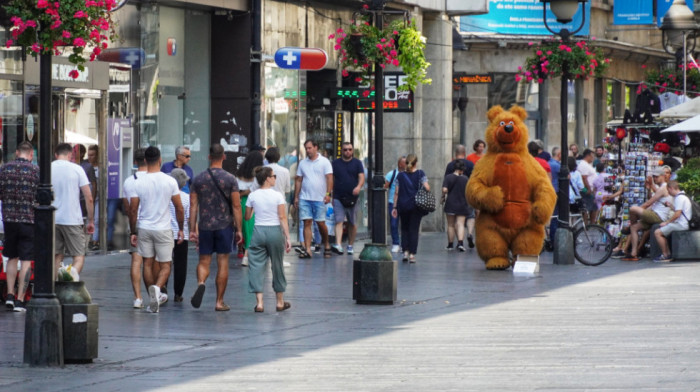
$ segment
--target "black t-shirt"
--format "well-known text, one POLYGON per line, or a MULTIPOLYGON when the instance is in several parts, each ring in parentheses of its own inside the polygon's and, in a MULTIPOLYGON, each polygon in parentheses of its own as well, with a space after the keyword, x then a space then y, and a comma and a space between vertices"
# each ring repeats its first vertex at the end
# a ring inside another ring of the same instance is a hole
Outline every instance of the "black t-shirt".
POLYGON ((333 198, 338 199, 345 197, 349 197, 353 196, 352 192, 359 182, 359 174, 364 174, 364 168, 362 163, 358 158, 353 158, 349 161, 344 161, 341 157, 332 161, 333 174, 334 178, 333 185, 333 198))
MULTIPOLYGON (((460 160, 465 163, 465 168, 463 172, 463 175, 470 177, 473 169, 474 168, 474 164, 472 162, 462 158, 458 160, 460 160)), ((446 176, 453 173, 455 169, 454 166, 457 159, 455 159, 448 164, 446 168, 444 176, 446 176)))

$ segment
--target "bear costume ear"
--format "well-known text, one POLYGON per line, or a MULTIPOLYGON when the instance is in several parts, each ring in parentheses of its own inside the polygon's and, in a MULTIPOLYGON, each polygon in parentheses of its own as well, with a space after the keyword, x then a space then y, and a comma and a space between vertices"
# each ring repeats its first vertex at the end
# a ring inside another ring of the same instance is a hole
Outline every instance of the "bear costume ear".
POLYGON ((490 108, 487 113, 487 117, 489 121, 489 122, 493 122, 496 117, 501 114, 504 110, 501 105, 497 105, 490 108))
POLYGON ((521 120, 525 120, 528 116, 527 111, 522 107, 517 105, 513 105, 510 109, 509 111, 514 114, 521 118, 521 120))

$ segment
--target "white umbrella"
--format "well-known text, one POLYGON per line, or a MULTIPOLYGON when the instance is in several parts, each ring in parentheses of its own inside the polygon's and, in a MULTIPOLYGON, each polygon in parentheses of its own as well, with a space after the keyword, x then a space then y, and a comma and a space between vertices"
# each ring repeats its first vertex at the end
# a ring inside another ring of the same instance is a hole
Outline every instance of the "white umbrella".
POLYGON ((664 118, 689 118, 698 114, 700 114, 700 97, 696 97, 696 98, 662 111, 659 115, 659 117, 664 118))
POLYGON ((687 120, 683 121, 661 131, 661 133, 674 132, 700 132, 700 115, 697 115, 687 120))
POLYGON ((98 144, 97 140, 92 138, 85 135, 79 134, 79 133, 66 130, 64 133, 64 142, 72 144, 80 144, 89 145, 98 144))

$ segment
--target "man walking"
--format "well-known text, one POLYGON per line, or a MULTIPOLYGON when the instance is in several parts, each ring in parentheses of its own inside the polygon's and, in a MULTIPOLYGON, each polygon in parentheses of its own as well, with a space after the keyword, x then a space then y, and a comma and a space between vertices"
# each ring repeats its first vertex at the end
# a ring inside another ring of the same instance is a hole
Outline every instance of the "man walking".
POLYGON ((592 164, 594 157, 594 152, 589 149, 585 149, 582 154, 581 160, 578 162, 576 170, 580 173, 584 184, 585 190, 581 195, 581 197, 584 203, 586 212, 588 213, 588 218, 589 224, 594 224, 595 222, 597 207, 591 185, 596 176, 596 172, 592 164))
POLYGON ((171 173, 174 168, 180 168, 184 170, 190 179, 186 184, 183 190, 186 194, 190 192, 190 188, 192 184, 192 178, 194 177, 192 168, 186 164, 191 160, 191 153, 189 147, 183 146, 178 146, 175 151, 175 160, 168 162, 162 165, 161 170, 162 172, 167 174, 171 173))
POLYGON ((265 153, 264 159, 268 162, 265 166, 266 166, 271 168, 276 176, 276 180, 273 188, 284 196, 286 202, 288 201, 288 197, 291 191, 290 173, 288 169, 278 164, 280 157, 280 153, 278 147, 270 147, 265 153))
POLYGON ((86 245, 85 232, 89 235, 94 234, 94 205, 89 180, 83 168, 76 164, 71 162, 72 148, 69 143, 61 143, 55 149, 55 159, 51 165, 51 179, 54 192, 54 198, 53 205, 56 209, 55 214, 55 248, 56 256, 55 260, 58 268, 66 255, 73 258, 73 266, 79 274, 82 270, 85 257, 86 245), (87 211, 87 221, 84 227, 79 197, 79 193, 83 194, 87 211))
POLYGON ((190 215, 189 222, 190 240, 199 246, 199 262, 197 268, 198 287, 191 299, 192 307, 200 308, 204 293, 206 280, 209 276, 212 254, 217 252, 216 300, 215 311, 227 311, 231 308, 224 303, 224 296, 227 285, 229 270, 228 258, 231 252, 234 229, 233 224, 236 228, 236 243, 240 243, 242 239, 242 211, 238 183, 234 176, 223 169, 223 163, 225 156, 223 147, 219 144, 213 144, 209 151, 210 168, 206 171, 199 174, 194 180, 190 195, 190 215))
POLYGON ((296 175, 294 203, 299 212, 299 219, 304 222, 304 249, 299 250, 299 258, 311 258, 312 222, 316 221, 324 246, 324 258, 331 258, 331 250, 329 246, 328 231, 325 221, 326 217, 326 204, 330 202, 333 185, 333 170, 330 161, 318 153, 319 147, 316 141, 309 139, 304 144, 307 158, 299 162, 296 175))
POLYGON ((349 142, 343 142, 341 146, 341 158, 336 159, 332 162, 333 180, 333 208, 335 220, 335 236, 336 242, 332 247, 333 252, 340 255, 343 255, 342 242, 344 221, 347 219, 347 233, 348 237, 347 254, 352 255, 354 252, 353 246, 357 230, 357 226, 355 221, 356 217, 357 199, 365 181, 364 167, 361 161, 353 156, 353 145, 349 142))
MULTIPOLYGON (((406 165, 406 160, 405 156, 401 156, 398 161, 397 168, 387 173, 385 177, 385 189, 389 189, 388 194, 388 207, 387 211, 393 211, 393 203, 397 180, 398 173, 405 171, 406 165)), ((398 215, 395 217, 389 214, 390 222, 390 228, 392 240, 392 244, 391 253, 398 253, 402 250, 400 248, 399 225, 399 219, 398 215)))
POLYGON ((130 198, 130 207, 129 216, 131 236, 131 245, 137 247, 137 251, 143 258, 144 266, 143 273, 145 282, 148 288, 150 300, 148 310, 154 313, 158 313, 160 304, 167 302, 167 295, 161 293, 160 287, 164 286, 170 274, 171 268, 172 253, 174 244, 173 234, 170 223, 170 201, 174 204, 177 223, 179 228, 177 242, 181 243, 184 239, 184 212, 177 183, 172 177, 160 171, 161 165, 160 149, 150 145, 144 153, 148 171, 134 182, 133 194, 130 198), (155 268, 156 258, 159 265, 155 268))
POLYGON ((6 274, 7 292, 5 303, 7 309, 17 312, 25 311, 25 305, 24 301, 26 289, 31 275, 31 262, 34 258, 34 209, 36 202, 36 191, 39 181, 39 168, 31 163, 33 158, 33 147, 30 142, 24 141, 19 144, 16 151, 16 159, 0 167, 0 201, 2 201, 2 216, 5 234, 3 256, 8 258, 6 274), (18 290, 15 296, 15 282, 18 282, 18 290), (22 264, 18 275, 18 260, 22 264))
MULTIPOLYGON (((145 159, 145 149, 141 148, 134 151, 134 163, 137 167, 137 171, 125 180, 123 186, 123 190, 124 196, 122 200, 125 211, 129 214, 131 213, 130 202, 131 197, 136 197, 134 192, 135 182, 147 173, 147 167, 145 159)), ((143 259, 139 253, 137 247, 132 246, 129 252, 131 255, 131 261, 130 276, 134 295, 133 308, 143 308, 143 301, 141 293, 141 284, 143 259)), ((136 219, 138 222, 138 210, 136 219)))

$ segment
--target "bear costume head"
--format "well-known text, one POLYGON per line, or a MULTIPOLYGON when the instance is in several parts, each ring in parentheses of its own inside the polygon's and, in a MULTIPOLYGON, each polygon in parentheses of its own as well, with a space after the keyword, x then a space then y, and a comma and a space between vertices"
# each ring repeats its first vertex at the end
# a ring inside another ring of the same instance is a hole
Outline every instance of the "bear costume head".
POLYGON ((519 106, 514 105, 508 110, 503 109, 500 105, 496 105, 488 110, 487 115, 489 122, 485 137, 489 152, 496 152, 527 153, 527 144, 529 139, 529 135, 527 127, 524 122, 527 117, 527 113, 525 109, 519 106))

